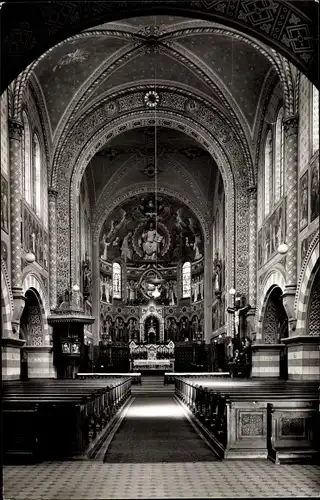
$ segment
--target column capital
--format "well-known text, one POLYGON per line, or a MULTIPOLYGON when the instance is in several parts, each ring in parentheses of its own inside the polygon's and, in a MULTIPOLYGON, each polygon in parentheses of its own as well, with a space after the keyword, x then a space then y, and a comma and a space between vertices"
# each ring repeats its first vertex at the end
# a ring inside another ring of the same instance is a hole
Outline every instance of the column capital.
POLYGON ((58 195, 58 191, 56 189, 49 187, 48 190, 48 196, 52 199, 56 199, 58 195))
POLYGON ((288 117, 283 120, 284 130, 287 136, 293 135, 297 134, 298 131, 299 115, 295 114, 288 117))
POLYGON ((9 119, 8 122, 9 133, 9 137, 10 139, 14 139, 20 141, 22 136, 23 128, 23 124, 17 120, 9 119))

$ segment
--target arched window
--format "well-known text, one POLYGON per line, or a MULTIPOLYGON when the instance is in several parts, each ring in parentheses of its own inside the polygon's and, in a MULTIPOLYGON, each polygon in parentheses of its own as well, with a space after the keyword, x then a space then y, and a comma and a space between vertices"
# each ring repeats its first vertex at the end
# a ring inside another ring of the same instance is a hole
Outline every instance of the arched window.
POLYGON ((273 148, 272 133, 269 129, 266 140, 265 147, 264 170, 264 209, 265 217, 268 215, 271 209, 273 193, 273 169, 272 152, 273 148))
POLYGON ((315 153, 319 148, 319 90, 314 86, 312 86, 312 155, 316 154, 315 153))
POLYGON ((190 298, 191 294, 191 263, 189 262, 185 262, 182 267, 182 298, 190 298))
POLYGON ((283 196, 284 192, 284 140, 283 119, 284 115, 283 112, 283 108, 281 107, 278 113, 276 124, 275 139, 275 174, 274 197, 274 201, 276 202, 280 200, 283 196))
POLYGON ((40 147, 38 138, 36 134, 34 134, 33 139, 33 191, 34 209, 36 213, 39 217, 43 216, 41 208, 41 192, 42 188, 41 177, 41 158, 40 147))
POLYGON ((22 114, 23 128, 23 137, 22 144, 23 152, 22 150, 23 164, 23 192, 25 200, 32 206, 32 175, 31 152, 31 146, 30 129, 28 117, 24 110, 22 114))
POLYGON ((115 262, 114 264, 113 262, 113 298, 120 299, 121 299, 121 268, 120 264, 115 262))

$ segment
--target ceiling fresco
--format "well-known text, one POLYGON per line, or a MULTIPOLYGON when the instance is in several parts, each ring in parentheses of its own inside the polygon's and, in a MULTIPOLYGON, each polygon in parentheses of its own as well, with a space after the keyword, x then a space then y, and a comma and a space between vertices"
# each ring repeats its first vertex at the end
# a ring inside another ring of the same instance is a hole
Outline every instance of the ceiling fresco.
POLYGON ((200 34, 192 36, 185 36, 177 39, 178 42, 205 62, 216 74, 226 86, 241 109, 251 127, 253 124, 256 110, 261 91, 262 85, 271 66, 269 60, 248 44, 239 40, 224 35, 210 34, 200 34))
POLYGON ((101 85, 94 91, 90 97, 92 101, 101 95, 108 91, 112 91, 116 86, 128 84, 134 84, 146 80, 150 80, 154 81, 155 77, 157 81, 165 81, 173 83, 181 83, 193 87, 207 95, 213 97, 213 90, 195 73, 185 65, 176 60, 167 53, 154 53, 150 58, 150 54, 142 52, 122 66, 109 77, 105 79, 101 85))
POLYGON ((115 52, 128 44, 128 40, 123 38, 96 36, 88 36, 83 38, 79 38, 66 42, 52 50, 49 54, 39 61, 36 67, 35 72, 43 91, 46 102, 53 131, 54 131, 63 113, 76 92, 87 79, 99 66, 102 62, 108 58, 115 52))
POLYGON ((100 236, 100 257, 102 261, 110 262, 121 258, 129 264, 139 266, 148 262, 157 262, 167 264, 174 264, 182 260, 198 261, 203 257, 204 247, 203 234, 199 222, 190 209, 177 200, 167 196, 151 194, 143 196, 134 196, 115 209, 107 218, 102 228, 100 236))
MULTIPOLYGON (((214 73, 220 80, 219 91, 226 94, 225 87, 232 94, 234 101, 230 102, 232 109, 241 109, 251 128, 253 124, 262 86, 270 68, 269 60, 248 44, 228 35, 202 32, 216 29, 216 25, 206 21, 170 16, 139 17, 91 28, 77 38, 64 42, 53 49, 37 63, 34 71, 43 91, 53 132, 55 131, 61 117, 70 102, 81 87, 99 67, 120 49, 126 47, 128 51, 139 47, 139 54, 135 53, 125 62, 113 66, 102 79, 99 85, 85 95, 79 113, 104 94, 113 92, 117 87, 125 85, 130 86, 143 82, 164 81, 177 86, 185 85, 191 88, 195 93, 199 91, 221 102, 220 98, 212 85, 204 79, 199 69, 207 71, 209 76, 214 73), (173 50, 187 51, 189 60, 197 66, 198 70, 181 57, 173 54, 173 50), (189 30, 176 37, 174 32, 185 27, 189 30), (107 34, 106 30, 114 30, 116 35, 107 34), (165 33, 162 44, 161 37, 165 33)), ((226 99, 230 101, 229 95, 225 95, 226 99)))

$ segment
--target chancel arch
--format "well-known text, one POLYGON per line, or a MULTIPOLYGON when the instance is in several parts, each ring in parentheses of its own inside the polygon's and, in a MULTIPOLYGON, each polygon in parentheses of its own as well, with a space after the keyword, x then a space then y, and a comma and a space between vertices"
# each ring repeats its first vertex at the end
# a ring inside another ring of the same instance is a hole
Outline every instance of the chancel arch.
MULTIPOLYGON (((227 228, 234 227, 233 221, 235 206, 241 205, 241 216, 237 222, 237 227, 238 231, 246 231, 248 226, 245 223, 247 193, 243 193, 245 180, 242 175, 240 185, 238 185, 237 200, 235 203, 234 194, 234 184, 233 177, 227 156, 221 149, 211 134, 201 126, 196 126, 190 118, 181 117, 177 116, 171 117, 160 111, 157 113, 159 126, 181 130, 193 137, 207 148, 219 165, 225 165, 222 169, 222 175, 226 193, 228 221, 227 228), (214 147, 209 145, 214 143, 214 147)), ((77 162, 79 174, 74 176, 72 185, 77 190, 71 189, 71 194, 76 200, 80 178, 86 166, 95 153, 105 144, 106 136, 110 139, 118 134, 136 127, 147 126, 153 124, 152 117, 150 123, 150 114, 143 112, 142 117, 147 116, 141 119, 141 112, 139 112, 139 119, 127 116, 119 118, 112 126, 108 126, 104 129, 92 140, 87 149, 83 151, 77 162), (85 151, 90 151, 89 156, 85 151)), ((231 264, 228 268, 230 284, 234 280, 233 275, 234 250, 233 246, 236 239, 228 237, 226 239, 228 259, 231 264)), ((241 261, 241 271, 239 268, 239 288, 246 287, 246 281, 247 267, 243 260, 244 252, 239 248, 237 252, 241 261), (240 280, 241 273, 243 273, 243 278, 240 280)), ((60 191, 66 196, 61 197, 62 202, 67 199, 66 185, 60 187, 60 191)), ((227 146, 231 136, 223 136, 227 146)), ((112 184, 108 187, 112 195, 112 184)), ((71 227, 73 227, 73 216, 71 219, 71 227)), ((61 208, 62 218, 65 213, 61 208)), ((75 237, 73 229, 71 238, 75 237)), ((239 240, 245 243, 245 238, 239 240)), ((74 246, 72 243, 71 247, 73 250, 74 246)), ((64 263, 62 268, 66 269, 64 263)), ((63 263, 66 258, 62 258, 63 263)), ((61 276, 63 279, 64 271, 61 276)), ((228 151, 232 151, 232 147, 228 151)))

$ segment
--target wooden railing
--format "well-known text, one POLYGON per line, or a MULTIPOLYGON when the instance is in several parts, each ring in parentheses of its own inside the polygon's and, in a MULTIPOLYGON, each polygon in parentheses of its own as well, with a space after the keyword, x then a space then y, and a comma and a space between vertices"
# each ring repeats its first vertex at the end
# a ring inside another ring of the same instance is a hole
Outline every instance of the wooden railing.
POLYGON ((206 434, 220 458, 269 458, 277 463, 287 460, 296 461, 303 459, 314 459, 320 455, 318 394, 319 388, 316 383, 288 382, 283 381, 237 382, 233 379, 221 383, 203 379, 197 382, 190 378, 175 377, 175 394, 180 399, 193 415, 194 419, 206 434))
POLYGON ((178 372, 180 373, 176 372, 170 373, 172 372, 166 372, 164 375, 164 384, 174 384, 175 382, 175 378, 178 377, 191 377, 193 380, 206 378, 206 379, 230 377, 230 372, 202 372, 204 373, 198 372, 178 372))
POLYGON ((141 373, 135 372, 133 373, 78 373, 76 374, 76 378, 82 380, 97 380, 102 379, 119 378, 127 377, 131 378, 132 385, 133 384, 140 384, 141 386, 141 373))

